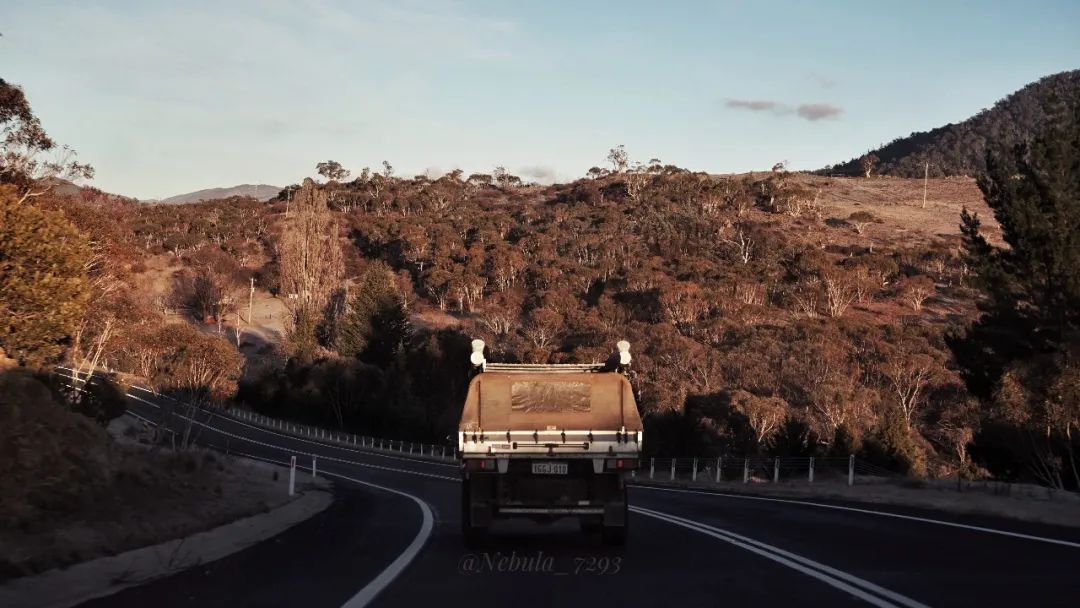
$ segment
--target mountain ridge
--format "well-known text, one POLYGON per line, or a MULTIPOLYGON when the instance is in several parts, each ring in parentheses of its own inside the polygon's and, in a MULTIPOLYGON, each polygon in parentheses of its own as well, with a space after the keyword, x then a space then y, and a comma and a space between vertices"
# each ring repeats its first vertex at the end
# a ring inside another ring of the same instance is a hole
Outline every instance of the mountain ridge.
POLYGON ((993 147, 1008 148, 1031 139, 1041 131, 1044 124, 1060 111, 1074 110, 1080 103, 1080 70, 1072 70, 1046 76, 1017 90, 995 103, 992 108, 982 110, 964 121, 948 124, 925 131, 914 132, 845 162, 822 169, 817 172, 836 175, 860 175, 864 173, 860 160, 868 153, 878 157, 873 173, 901 177, 922 177, 925 169, 933 177, 975 175, 984 172, 987 151, 993 147))
POLYGON ((142 201, 160 204, 180 204, 207 201, 238 196, 249 196, 261 200, 265 200, 275 197, 283 187, 266 184, 242 184, 233 186, 208 188, 176 195, 161 199, 146 199, 142 201))

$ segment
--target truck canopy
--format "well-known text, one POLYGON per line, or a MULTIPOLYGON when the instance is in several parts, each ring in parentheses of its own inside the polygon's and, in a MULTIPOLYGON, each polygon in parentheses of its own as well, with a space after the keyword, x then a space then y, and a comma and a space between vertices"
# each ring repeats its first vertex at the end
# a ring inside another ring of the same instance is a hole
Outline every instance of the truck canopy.
POLYGON ((593 373, 575 370, 557 371, 549 369, 515 371, 488 371, 476 375, 470 383, 458 431, 473 432, 566 430, 585 431, 639 431, 643 429, 631 385, 622 373, 593 373))

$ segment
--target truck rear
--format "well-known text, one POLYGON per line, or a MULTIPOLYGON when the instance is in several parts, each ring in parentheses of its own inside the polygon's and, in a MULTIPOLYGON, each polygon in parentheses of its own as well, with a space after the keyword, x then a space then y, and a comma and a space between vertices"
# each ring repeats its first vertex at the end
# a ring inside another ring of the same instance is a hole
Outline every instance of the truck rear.
POLYGON ((485 361, 482 340, 474 341, 472 360, 477 372, 471 380, 459 427, 458 440, 462 477, 462 529, 467 543, 476 542, 496 519, 522 517, 546 522, 565 517, 578 517, 583 530, 600 530, 605 542, 618 545, 626 541, 628 518, 625 476, 637 467, 642 443, 642 423, 631 386, 626 376, 630 360, 629 344, 620 341, 618 354, 607 363, 576 365, 498 364, 485 361))

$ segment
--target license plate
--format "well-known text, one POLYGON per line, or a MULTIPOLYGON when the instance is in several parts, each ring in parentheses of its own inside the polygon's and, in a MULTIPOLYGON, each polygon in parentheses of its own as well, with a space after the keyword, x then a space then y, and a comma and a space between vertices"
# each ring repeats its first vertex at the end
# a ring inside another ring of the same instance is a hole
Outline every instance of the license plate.
POLYGON ((536 463, 532 463, 532 474, 551 475, 566 475, 568 472, 568 463, 538 462, 536 463))

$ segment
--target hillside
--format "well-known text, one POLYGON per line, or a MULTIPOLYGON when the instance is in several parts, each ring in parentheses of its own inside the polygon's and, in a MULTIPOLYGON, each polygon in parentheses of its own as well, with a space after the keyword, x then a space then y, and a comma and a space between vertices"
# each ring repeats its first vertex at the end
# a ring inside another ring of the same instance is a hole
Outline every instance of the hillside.
POLYGON ((281 191, 281 187, 264 184, 243 184, 238 186, 212 188, 181 194, 158 200, 153 202, 164 204, 179 204, 215 200, 233 197, 250 197, 263 201, 275 197, 281 191))
POLYGON ((570 362, 602 359, 619 338, 632 342, 639 395, 653 453, 825 453, 875 445, 883 464, 941 473, 956 469, 954 440, 973 422, 953 409, 962 384, 949 366, 945 332, 969 322, 976 310, 959 250, 959 213, 962 206, 979 212, 996 241, 996 226, 972 179, 931 179, 923 208, 921 180, 836 178, 781 172, 717 177, 670 167, 545 186, 498 185, 488 176, 401 179, 381 176, 327 185, 307 183, 288 201, 259 202, 244 197, 176 205, 95 205, 74 199, 53 203, 108 249, 112 291, 95 305, 102 316, 125 320, 114 329, 105 363, 152 379, 164 371, 181 322, 245 355, 238 398, 274 414, 376 435, 438 439, 453 428, 464 389, 469 338, 486 339, 492 360, 570 362), (892 392, 909 377, 919 378, 922 400, 904 418, 903 444, 897 444, 892 392), (312 304, 287 297, 299 289, 290 250, 323 259, 305 280, 312 304), (248 320, 248 287, 255 278, 254 316, 248 320), (358 322, 362 337, 358 343, 344 339, 358 322), (946 427, 931 422, 952 415, 946 427))
MULTIPOLYGON (((925 163, 929 163, 930 176, 972 176, 985 171, 985 158, 990 142, 1005 149, 1017 143, 1030 140, 1046 124, 1048 113, 1061 104, 1073 107, 1080 103, 1080 70, 1074 70, 1045 77, 1015 92, 996 103, 993 107, 959 123, 946 125, 924 132, 919 132, 897 139, 882 147, 869 152, 879 157, 874 172, 878 174, 905 177, 919 177, 923 175, 925 163)), ((821 170, 824 174, 861 175, 860 156, 843 163, 821 170)))

